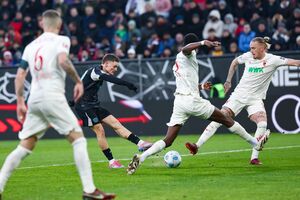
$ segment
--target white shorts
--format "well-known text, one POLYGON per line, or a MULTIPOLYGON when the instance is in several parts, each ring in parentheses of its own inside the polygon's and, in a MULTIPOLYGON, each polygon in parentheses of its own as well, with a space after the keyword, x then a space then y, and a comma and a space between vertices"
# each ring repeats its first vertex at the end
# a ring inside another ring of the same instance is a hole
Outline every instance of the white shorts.
POLYGON ((169 123, 167 123, 168 126, 181 125, 182 125, 187 121, 190 116, 195 116, 203 119, 207 119, 211 116, 215 109, 215 105, 214 107, 209 101, 204 99, 197 95, 198 96, 188 95, 184 95, 176 94, 175 97, 173 108, 173 112, 169 123))
POLYGON ((54 128, 59 134, 63 135, 67 135, 73 130, 77 132, 82 132, 81 128, 76 117, 69 106, 66 100, 51 100, 47 101, 35 103, 28 104, 28 109, 25 121, 22 129, 19 133, 19 139, 22 140, 34 135, 38 136, 39 139, 44 135, 45 132, 50 126, 54 128))
POLYGON ((251 100, 246 102, 242 102, 238 100, 238 99, 234 97, 230 97, 222 107, 226 107, 232 110, 236 117, 242 110, 242 109, 246 108, 247 112, 248 112, 248 116, 250 116, 255 113, 260 112, 266 112, 263 101, 261 100, 251 100))

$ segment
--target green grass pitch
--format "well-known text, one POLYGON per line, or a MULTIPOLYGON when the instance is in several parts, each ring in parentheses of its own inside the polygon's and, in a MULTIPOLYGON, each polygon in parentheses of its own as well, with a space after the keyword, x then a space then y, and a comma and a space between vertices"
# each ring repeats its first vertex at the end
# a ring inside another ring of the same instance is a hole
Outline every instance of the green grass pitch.
MULTIPOLYGON (((108 164, 99 149, 95 138, 89 138, 88 143, 89 152, 92 163, 93 173, 96 185, 105 191, 116 193, 119 200, 153 200, 175 200, 179 199, 194 200, 212 200, 216 199, 227 200, 242 200, 247 199, 256 200, 295 200, 300 199, 300 134, 294 135, 271 134, 271 138, 261 154, 262 166, 249 166, 250 146, 236 135, 228 134, 218 134, 205 144, 196 156, 190 156, 183 144, 187 141, 196 142, 198 135, 189 135, 181 134, 170 148, 161 152, 158 156, 154 156, 145 161, 133 176, 126 175, 125 169, 108 169, 108 164), (182 163, 177 169, 165 168, 162 156, 169 150, 177 150, 182 156, 182 163)), ((9 180, 3 196, 5 200, 80 200, 82 192, 81 184, 73 161, 72 148, 66 140, 40 140, 33 154, 25 159, 9 180)), ((136 153, 137 147, 129 142, 118 137, 108 138, 114 157, 121 160, 122 164, 127 165, 132 156, 136 153)), ((18 141, 1 141, 0 146, 0 163, 2 167, 6 155, 17 146, 18 141)), ((161 137, 143 137, 143 139, 154 141, 161 137)))

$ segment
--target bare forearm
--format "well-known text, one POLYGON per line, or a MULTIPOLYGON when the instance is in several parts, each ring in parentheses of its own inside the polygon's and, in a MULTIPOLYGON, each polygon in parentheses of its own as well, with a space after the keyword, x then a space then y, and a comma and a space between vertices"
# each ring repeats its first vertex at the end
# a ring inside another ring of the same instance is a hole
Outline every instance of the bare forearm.
POLYGON ((81 82, 80 78, 76 70, 75 69, 74 65, 72 63, 69 59, 66 59, 60 64, 61 66, 71 78, 73 81, 77 83, 77 82, 81 82))
POLYGON ((24 100, 24 83, 27 73, 24 69, 19 68, 17 72, 16 77, 14 83, 15 81, 15 92, 17 97, 17 101, 24 100))
POLYGON ((188 44, 182 48, 183 53, 186 54, 190 54, 191 52, 192 51, 199 48, 199 47, 204 45, 204 41, 198 41, 200 42, 196 42, 188 44))
POLYGON ((231 64, 230 66, 226 80, 226 82, 231 82, 233 76, 238 66, 238 63, 236 59, 234 59, 231 64))

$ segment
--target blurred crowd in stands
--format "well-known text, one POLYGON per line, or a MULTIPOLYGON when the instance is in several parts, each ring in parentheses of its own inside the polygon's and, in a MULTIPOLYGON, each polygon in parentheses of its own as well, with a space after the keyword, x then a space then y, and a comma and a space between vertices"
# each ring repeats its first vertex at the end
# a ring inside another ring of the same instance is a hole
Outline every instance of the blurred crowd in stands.
POLYGON ((175 56, 182 46, 184 34, 191 32, 195 33, 202 39, 221 42, 222 46, 211 49, 201 49, 202 53, 217 56, 229 53, 241 53, 249 50, 249 43, 254 36, 269 36, 272 40, 271 51, 294 50, 300 50, 300 3, 296 0, 187 0, 1 0, 0 11, 0 66, 16 66, 20 61, 23 49, 27 44, 42 33, 41 24, 41 13, 48 9, 55 9, 60 12, 64 20, 61 34, 69 36, 71 40, 70 57, 75 62, 82 62, 92 60, 100 60, 106 52, 114 53, 121 58, 135 58, 140 55, 145 58, 159 58, 175 56))

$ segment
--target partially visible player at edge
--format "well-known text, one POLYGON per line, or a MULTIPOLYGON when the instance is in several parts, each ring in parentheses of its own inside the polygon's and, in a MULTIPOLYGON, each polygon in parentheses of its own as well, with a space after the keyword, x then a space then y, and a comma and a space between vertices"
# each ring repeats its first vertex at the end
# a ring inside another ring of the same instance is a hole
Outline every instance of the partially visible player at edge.
POLYGON ((250 144, 250 145, 258 150, 262 149, 269 136, 269 130, 260 138, 255 138, 248 134, 244 128, 230 117, 225 115, 208 101, 200 97, 199 90, 199 76, 198 69, 199 71, 198 62, 196 56, 198 47, 205 45, 209 47, 221 45, 219 42, 211 42, 207 40, 199 41, 198 37, 194 34, 188 33, 184 38, 184 46, 181 51, 177 54, 175 64, 173 68, 174 75, 176 79, 176 86, 175 97, 172 116, 168 124, 168 130, 164 139, 158 141, 151 147, 141 155, 135 155, 129 164, 127 170, 127 174, 133 174, 144 160, 148 157, 161 151, 166 147, 170 146, 176 138, 178 133, 183 125, 188 119, 190 116, 194 116, 205 119, 221 123, 228 127, 230 131, 238 134, 250 144))
MULTIPOLYGON (((272 76, 278 67, 283 66, 300 66, 300 60, 290 59, 267 53, 267 49, 271 46, 269 37, 255 37, 250 44, 250 52, 245 53, 236 58, 231 62, 226 81, 224 84, 225 92, 226 94, 231 87, 231 80, 239 64, 245 64, 245 67, 243 75, 239 83, 229 98, 223 106, 221 111, 227 116, 234 117, 240 113, 242 109, 246 109, 250 120, 257 124, 257 128, 255 133, 255 137, 259 137, 266 132, 267 126, 267 116, 263 101, 266 97, 266 94, 270 84, 272 76)), ((198 150, 217 130, 222 124, 215 122, 211 122, 206 128, 196 143, 186 143, 186 146, 192 154, 196 154, 198 150)), ((262 164, 258 158, 260 152, 253 148, 251 157, 250 164, 254 165, 258 165, 262 164)))
POLYGON ((143 151, 149 148, 153 144, 146 141, 141 140, 139 137, 132 133, 121 124, 109 111, 104 108, 100 106, 100 101, 98 97, 98 91, 102 85, 104 80, 113 83, 126 86, 128 89, 136 91, 137 89, 135 85, 131 83, 113 76, 117 70, 120 62, 118 57, 113 54, 107 54, 103 57, 102 62, 99 66, 93 67, 85 71, 81 78, 83 82, 84 88, 84 94, 80 100, 75 104, 75 108, 76 112, 83 122, 83 126, 88 126, 96 133, 98 144, 104 154, 109 161, 109 168, 122 168, 124 167, 119 161, 114 159, 113 155, 109 146, 106 138, 104 129, 101 123, 107 124, 109 126, 120 136, 130 141, 138 146, 139 151, 143 151))
POLYGON ((20 162, 30 154, 34 148, 39 138, 41 138, 50 125, 59 132, 59 134, 64 135, 73 147, 74 158, 77 169, 79 173, 83 188, 83 193, 82 197, 84 200, 99 199, 114 199, 116 195, 105 193, 96 188, 93 181, 91 165, 87 149, 87 143, 85 138, 74 114, 70 108, 65 97, 65 80, 67 73, 75 83, 74 92, 74 100, 77 101, 83 95, 83 85, 73 65, 68 57, 70 45, 70 41, 68 37, 58 35, 62 24, 62 20, 58 12, 54 10, 47 10, 42 14, 43 34, 26 46, 22 56, 22 60, 15 79, 15 88, 17 99, 17 115, 19 122, 24 123, 22 129, 19 133, 20 144, 7 157, 0 172, 0 200, 6 184, 14 169, 19 166, 20 162), (28 110, 27 110, 23 94, 24 90, 24 82, 29 69, 32 77, 30 95, 28 101, 28 110))

